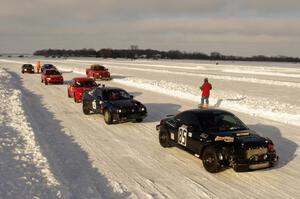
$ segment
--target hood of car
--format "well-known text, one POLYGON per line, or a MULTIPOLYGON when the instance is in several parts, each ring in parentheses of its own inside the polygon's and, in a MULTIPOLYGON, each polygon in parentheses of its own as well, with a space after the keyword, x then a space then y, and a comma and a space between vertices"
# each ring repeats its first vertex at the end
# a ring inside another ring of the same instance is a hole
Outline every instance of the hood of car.
POLYGON ((46 78, 62 78, 62 75, 45 75, 46 78))
POLYGON ((82 93, 88 90, 90 90, 96 86, 91 86, 89 87, 74 87, 77 93, 78 92, 82 92, 82 93))
POLYGON ((114 107, 119 108, 131 108, 140 107, 141 105, 142 104, 138 101, 134 100, 117 100, 115 101, 110 101, 110 102, 114 107))

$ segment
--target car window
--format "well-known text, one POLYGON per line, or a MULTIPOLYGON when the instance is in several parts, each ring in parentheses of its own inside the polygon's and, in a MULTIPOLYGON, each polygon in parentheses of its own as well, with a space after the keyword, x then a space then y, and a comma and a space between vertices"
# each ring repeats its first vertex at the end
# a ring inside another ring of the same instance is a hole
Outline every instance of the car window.
POLYGON ((244 130, 249 128, 240 120, 235 116, 232 114, 221 112, 212 112, 210 113, 206 113, 202 115, 200 114, 197 115, 200 123, 207 132, 220 132, 238 130, 244 130))
POLYGON ((104 94, 104 100, 116 101, 117 100, 123 100, 130 99, 130 95, 125 91, 120 89, 113 89, 111 90, 107 90, 104 94))
POLYGON ((94 70, 100 71, 105 70, 105 67, 101 66, 94 66, 93 69, 94 70))
POLYGON ((76 81, 75 83, 76 87, 88 87, 97 86, 96 82, 92 81, 76 81))
POLYGON ((46 73, 46 75, 60 75, 60 73, 58 71, 54 70, 47 70, 46 73))
POLYGON ((176 117, 175 115, 175 119, 176 119, 185 124, 189 126, 200 127, 199 121, 196 115, 192 112, 186 111, 188 112, 183 112, 179 114, 176 117))

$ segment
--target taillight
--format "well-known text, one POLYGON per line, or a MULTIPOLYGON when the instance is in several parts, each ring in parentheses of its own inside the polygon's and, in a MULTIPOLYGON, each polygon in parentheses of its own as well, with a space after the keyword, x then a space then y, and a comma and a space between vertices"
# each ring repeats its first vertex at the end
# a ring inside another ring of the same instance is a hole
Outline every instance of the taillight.
POLYGON ((275 150, 274 145, 272 144, 268 144, 268 148, 269 152, 274 152, 275 150))

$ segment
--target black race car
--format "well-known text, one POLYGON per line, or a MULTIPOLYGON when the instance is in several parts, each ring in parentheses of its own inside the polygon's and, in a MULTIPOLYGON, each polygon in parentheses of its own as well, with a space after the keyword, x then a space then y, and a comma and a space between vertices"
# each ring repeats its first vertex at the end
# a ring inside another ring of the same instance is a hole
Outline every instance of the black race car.
POLYGON ((192 153, 197 157, 201 158, 204 167, 208 172, 215 173, 220 171, 229 166, 233 168, 236 171, 244 171, 253 170, 271 167, 277 162, 278 158, 273 143, 270 139, 262 137, 250 129, 239 119, 233 114, 224 110, 212 109, 196 109, 192 110, 188 110, 162 120, 156 128, 159 132, 159 141, 162 147, 167 147, 178 146, 192 153))
POLYGON ((49 69, 56 69, 57 71, 57 69, 54 65, 50 64, 43 64, 41 68, 41 70, 42 74, 44 70, 49 69))
POLYGON ((23 74, 26 73, 34 73, 34 66, 31 64, 23 64, 21 70, 21 71, 23 74))
POLYGON ((142 122, 147 115, 147 110, 145 106, 140 102, 133 99, 133 96, 128 94, 125 90, 119 88, 100 86, 93 89, 85 92, 82 99, 83 110, 84 114, 90 114, 91 112, 104 114, 104 120, 106 124, 111 124, 115 121, 127 121, 132 120, 138 122, 142 122))

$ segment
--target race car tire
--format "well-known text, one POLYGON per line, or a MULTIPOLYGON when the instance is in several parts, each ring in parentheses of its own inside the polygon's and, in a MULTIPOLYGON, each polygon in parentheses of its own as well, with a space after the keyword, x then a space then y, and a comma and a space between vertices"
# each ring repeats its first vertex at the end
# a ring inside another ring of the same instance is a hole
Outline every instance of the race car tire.
POLYGON ((43 79, 41 79, 41 83, 43 83, 43 79))
POLYGON ((206 170, 207 171, 211 173, 216 173, 220 171, 221 171, 221 165, 218 159, 217 153, 215 147, 211 146, 205 148, 202 155, 202 161, 203 165, 206 170))
POLYGON ((139 123, 143 121, 143 118, 137 118, 136 121, 137 122, 139 123))
POLYGON ((21 72, 24 74, 24 71, 21 72))
POLYGON ((68 98, 71 98, 71 96, 68 90, 67 92, 68 98))
POLYGON ((111 112, 109 110, 105 110, 104 113, 104 120, 106 124, 112 124, 113 120, 111 112))
POLYGON ((45 82, 45 85, 48 85, 48 81, 45 80, 44 84, 45 82))
POLYGON ((83 108, 83 112, 85 115, 89 115, 90 113, 90 109, 84 102, 82 108, 83 108))
POLYGON ((75 104, 76 103, 79 103, 76 98, 75 92, 73 95, 74 99, 75 104))
POLYGON ((160 129, 159 134, 159 142, 161 146, 165 148, 170 147, 172 146, 169 134, 168 132, 162 131, 160 129))

